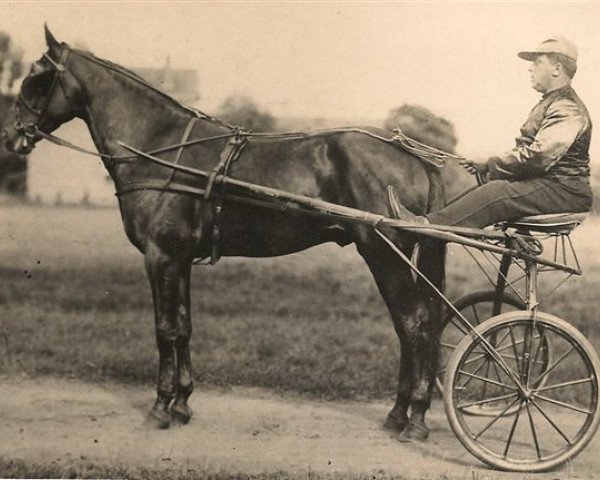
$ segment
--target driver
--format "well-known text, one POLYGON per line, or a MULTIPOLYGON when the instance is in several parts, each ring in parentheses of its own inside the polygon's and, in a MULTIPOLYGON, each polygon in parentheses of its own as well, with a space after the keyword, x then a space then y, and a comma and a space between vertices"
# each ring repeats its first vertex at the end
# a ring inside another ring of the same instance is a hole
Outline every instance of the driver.
POLYGON ((534 50, 518 52, 519 57, 530 62, 529 71, 533 88, 543 95, 539 103, 533 108, 521 129, 514 148, 507 152, 482 160, 466 160, 459 162, 472 174, 479 174, 487 181, 443 208, 423 216, 414 215, 400 204, 392 188, 388 188, 391 214, 398 219, 413 223, 424 223, 481 228, 502 221, 515 220, 525 216, 558 213, 588 212, 592 204, 592 195, 589 179, 589 149, 592 125, 587 109, 572 87, 571 82, 577 68, 578 51, 574 43, 563 37, 553 37, 544 41, 534 50))

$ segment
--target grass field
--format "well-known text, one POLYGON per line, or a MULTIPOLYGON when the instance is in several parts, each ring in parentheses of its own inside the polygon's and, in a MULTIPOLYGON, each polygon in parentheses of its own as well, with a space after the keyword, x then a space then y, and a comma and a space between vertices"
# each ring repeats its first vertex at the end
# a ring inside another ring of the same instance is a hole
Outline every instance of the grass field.
MULTIPOLYGON (((381 472, 357 474, 346 473, 332 473, 294 472, 278 471, 248 474, 240 472, 216 471, 212 469, 188 469, 184 468, 158 469, 139 468, 135 469, 117 465, 103 465, 88 461, 74 461, 70 465, 46 464, 31 465, 19 460, 7 460, 0 457, 0 470, 3 478, 66 478, 85 479, 112 478, 125 478, 132 480, 277 480, 406 480, 405 476, 381 472)), ((421 480, 447 480, 447 477, 425 474, 421 480)), ((473 474, 472 480, 478 480, 478 476, 473 474)))
MULTIPOLYGON (((342 249, 328 244, 296 255, 275 259, 224 259, 215 267, 196 267, 193 276, 193 325, 192 352, 197 384, 262 386, 286 392, 326 398, 393 398, 396 383, 398 346, 388 315, 367 269, 351 246, 342 249)), ((126 240, 117 209, 56 208, 25 206, 3 206, 0 210, 0 373, 65 376, 94 381, 103 380, 154 383, 157 366, 151 299, 141 256, 126 240)), ((570 320, 600 349, 600 328, 596 317, 600 307, 599 221, 591 219, 573 235, 586 276, 572 279, 542 304, 542 309, 570 320)), ((460 248, 450 250, 448 286, 450 297, 484 288, 487 282, 460 248)), ((546 290, 553 282, 542 282, 546 290)))

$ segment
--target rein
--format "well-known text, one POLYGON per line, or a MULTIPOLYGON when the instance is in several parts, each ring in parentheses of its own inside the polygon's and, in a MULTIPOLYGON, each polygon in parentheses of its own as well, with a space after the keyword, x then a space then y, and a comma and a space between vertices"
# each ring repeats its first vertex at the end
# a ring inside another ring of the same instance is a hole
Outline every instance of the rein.
MULTIPOLYGON (((323 129, 312 132, 252 132, 241 130, 233 131, 229 133, 189 140, 145 152, 152 155, 163 153, 199 144, 228 138, 243 137, 250 139, 297 139, 315 137, 332 133, 360 133, 390 144, 397 144, 414 155, 439 168, 443 168, 445 159, 461 160, 465 158, 421 144, 401 133, 398 129, 394 130, 395 135, 390 138, 378 135, 368 130, 354 127, 347 128, 323 129)), ((36 127, 35 133, 54 144, 74 150, 85 154, 103 158, 117 162, 133 162, 139 159, 139 155, 116 155, 100 153, 81 147, 55 135, 43 132, 36 127)))
POLYGON ((446 159, 461 160, 465 158, 423 144, 403 134, 399 128, 394 129, 392 137, 385 137, 374 133, 366 129, 353 127, 332 129, 324 129, 309 133, 303 132, 289 132, 283 133, 267 132, 263 133, 249 132, 235 126, 228 124, 197 109, 185 106, 150 84, 142 78, 127 70, 80 51, 74 50, 63 44, 64 48, 60 59, 57 63, 47 52, 43 54, 55 71, 50 91, 46 98, 42 108, 38 109, 28 103, 20 90, 19 101, 25 108, 38 117, 35 123, 23 124, 18 114, 15 129, 29 140, 33 140, 37 135, 59 146, 65 147, 85 154, 95 156, 115 162, 128 162, 135 161, 140 157, 133 155, 117 155, 107 154, 86 149, 54 135, 40 130, 37 126, 45 117, 54 92, 57 85, 64 89, 61 80, 63 75, 67 70, 67 60, 71 53, 99 66, 124 76, 163 96, 192 114, 194 118, 200 118, 220 125, 229 129, 230 133, 191 140, 185 139, 179 143, 146 152, 153 155, 225 138, 244 138, 248 140, 252 138, 274 139, 279 138, 307 138, 332 133, 354 132, 363 134, 390 144, 399 145, 407 151, 428 163, 439 168, 443 167, 446 159))
POLYGON ((59 146, 65 147, 86 154, 117 162, 135 161, 140 157, 133 155, 114 155, 91 151, 52 134, 41 131, 37 126, 45 117, 55 89, 58 84, 65 92, 64 86, 61 81, 63 75, 67 70, 67 60, 71 53, 99 66, 124 76, 135 82, 140 84, 163 96, 194 115, 194 117, 204 119, 230 129, 230 133, 186 141, 151 151, 147 153, 154 155, 206 142, 228 138, 265 138, 269 139, 282 138, 305 138, 332 133, 354 132, 363 134, 390 144, 395 144, 400 146, 410 153, 430 164, 440 168, 444 167, 446 159, 463 160, 464 158, 429 146, 419 142, 403 134, 399 128, 394 129, 392 138, 378 135, 366 129, 351 127, 353 128, 325 129, 310 133, 302 132, 276 133, 252 133, 219 120, 198 109, 187 107, 150 84, 139 76, 127 70, 80 51, 74 50, 63 44, 63 49, 60 60, 57 62, 47 53, 42 54, 55 71, 50 91, 46 98, 42 108, 36 108, 28 103, 21 90, 19 94, 19 101, 25 108, 38 117, 35 123, 24 124, 20 118, 19 109, 15 129, 28 140, 33 141, 35 137, 39 136, 59 146))
MULTIPOLYGON (((41 137, 57 145, 114 162, 135 162, 142 158, 151 159, 161 163, 156 154, 177 150, 175 163, 162 161, 162 165, 172 170, 167 180, 148 180, 130 183, 117 187, 117 197, 135 191, 152 190, 199 196, 204 199, 201 211, 202 221, 198 222, 204 228, 211 225, 212 235, 210 263, 214 264, 219 258, 218 246, 220 237, 219 223, 228 175, 229 166, 239 157, 244 146, 252 139, 302 139, 334 133, 359 133, 401 148, 433 167, 442 168, 448 158, 459 159, 463 158, 418 142, 404 135, 399 129, 395 129, 391 137, 379 135, 367 129, 354 127, 318 130, 314 132, 260 133, 249 132, 228 124, 210 116, 199 110, 190 108, 181 104, 171 97, 151 85, 137 75, 125 69, 65 46, 57 63, 45 52, 44 57, 55 71, 49 93, 39 109, 29 104, 20 90, 19 100, 22 105, 37 117, 35 123, 22 124, 19 108, 15 127, 25 140, 34 142, 36 137, 41 137), (67 70, 66 63, 71 52, 90 62, 119 74, 160 94, 192 114, 180 142, 146 152, 139 151, 118 142, 121 147, 134 154, 117 155, 95 152, 84 148, 52 134, 41 131, 38 126, 45 117, 57 86, 61 87, 68 99, 68 94, 61 80, 67 70), (204 189, 177 184, 173 182, 176 171, 198 175, 198 170, 180 164, 179 161, 186 147, 224 139, 230 139, 221 153, 219 162, 207 176, 207 183, 204 189), (228 133, 201 138, 188 139, 198 118, 223 126, 228 129, 228 133), (217 195, 212 195, 213 186, 218 184, 219 188, 217 195)), ((207 237, 200 231, 194 234, 199 239, 207 237)), ((430 207, 432 198, 430 190, 430 207)))

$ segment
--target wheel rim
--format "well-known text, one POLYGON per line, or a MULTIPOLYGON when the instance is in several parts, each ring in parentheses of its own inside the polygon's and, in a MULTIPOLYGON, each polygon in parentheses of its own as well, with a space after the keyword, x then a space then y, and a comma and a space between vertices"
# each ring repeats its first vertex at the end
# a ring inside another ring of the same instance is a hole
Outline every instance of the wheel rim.
MULTIPOLYGON (((452 360, 448 374, 452 376, 445 385, 451 385, 452 425, 458 428, 460 441, 480 459, 497 468, 528 471, 539 471, 552 468, 575 456, 590 440, 598 425, 598 390, 597 367, 592 359, 596 357, 588 342, 572 327, 561 320, 550 322, 540 318, 536 319, 537 329, 543 333, 536 340, 532 328, 532 322, 527 313, 516 313, 516 318, 506 322, 497 322, 493 328, 482 328, 480 333, 488 341, 494 336, 505 336, 506 344, 498 343, 498 348, 512 344, 501 357, 505 364, 492 360, 496 364, 492 374, 485 375, 478 366, 485 351, 481 338, 465 339, 466 348, 458 348, 459 359, 452 360), (492 401, 499 397, 505 404, 504 410, 498 411, 492 418, 476 417, 466 411, 476 402, 492 401), (539 356, 545 338, 555 355, 551 362, 544 364, 530 362, 526 369, 526 353, 532 361, 539 356), (526 352, 527 342, 518 343, 530 329, 532 341, 526 352), (516 383, 504 370, 506 366, 519 378, 516 383), (476 390, 484 384, 488 385, 485 398, 476 390), (509 409, 514 409, 514 415, 508 415, 509 409), (518 382, 525 391, 520 391, 518 382)), ((515 317, 515 313, 499 317, 515 317)))

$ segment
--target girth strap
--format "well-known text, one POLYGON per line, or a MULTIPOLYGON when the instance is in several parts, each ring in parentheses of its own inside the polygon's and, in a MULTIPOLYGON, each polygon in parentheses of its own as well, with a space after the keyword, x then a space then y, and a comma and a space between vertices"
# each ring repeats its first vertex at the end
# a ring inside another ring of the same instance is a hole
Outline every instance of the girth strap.
POLYGON ((235 137, 231 138, 227 145, 221 153, 219 162, 212 170, 207 182, 204 192, 204 207, 202 223, 203 234, 201 238, 204 238, 204 234, 209 231, 210 225, 212 225, 211 234, 211 247, 210 264, 213 265, 220 259, 219 244, 221 236, 220 233, 220 220, 226 184, 220 179, 220 188, 216 197, 213 194, 216 177, 222 174, 222 178, 226 177, 232 163, 239 158, 242 150, 248 141, 248 136, 239 132, 235 137), (212 207, 212 216, 207 209, 210 204, 212 207))

